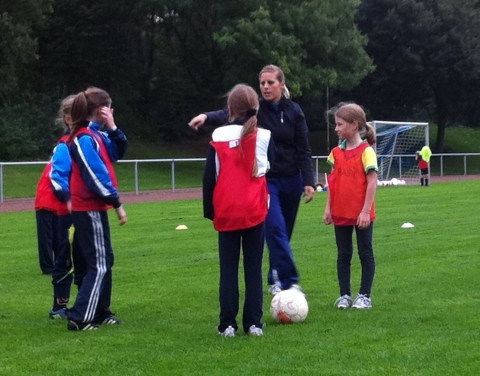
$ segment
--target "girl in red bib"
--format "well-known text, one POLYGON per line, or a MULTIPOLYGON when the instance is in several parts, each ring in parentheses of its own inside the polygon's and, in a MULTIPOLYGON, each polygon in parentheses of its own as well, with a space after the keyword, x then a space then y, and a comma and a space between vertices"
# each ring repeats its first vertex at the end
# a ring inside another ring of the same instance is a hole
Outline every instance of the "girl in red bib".
POLYGON ((127 215, 119 199, 117 180, 112 163, 123 157, 127 147, 126 135, 116 126, 111 105, 112 101, 108 93, 101 89, 92 87, 76 95, 72 105, 71 115, 72 119, 72 130, 68 140, 72 162, 72 170, 70 180, 71 202, 72 215, 77 238, 75 263, 76 273, 82 275, 79 279, 79 290, 74 305, 66 312, 68 320, 68 329, 73 331, 98 329, 98 324, 114 325, 122 323, 110 310, 112 283, 112 269, 114 262, 114 255, 111 242, 109 221, 107 211, 113 207, 122 226, 127 222, 127 215))
POLYGON ((204 216, 212 220, 214 227, 218 232, 220 267, 220 322, 217 332, 224 337, 234 337, 238 328, 236 319, 239 309, 239 292, 238 271, 241 246, 243 250, 243 257, 245 281, 245 299, 243 311, 243 329, 248 335, 263 336, 261 319, 263 314, 262 264, 264 244, 265 220, 268 209, 268 191, 265 175, 269 168, 269 159, 270 131, 257 127, 258 96, 250 86, 241 84, 235 86, 228 94, 229 124, 216 129, 213 133, 210 149, 206 164, 203 182, 204 216))
POLYGON ((337 272, 340 290, 340 296, 335 303, 338 308, 347 308, 352 307, 360 309, 371 308, 371 292, 375 271, 375 260, 373 250, 373 222, 376 218, 374 198, 376 192, 378 167, 375 152, 371 146, 377 141, 375 131, 371 125, 366 123, 366 116, 364 110, 356 104, 340 104, 335 111, 335 129, 341 141, 340 145, 334 148, 328 157, 328 162, 332 167, 332 172, 328 178, 328 198, 323 220, 327 225, 334 224, 336 241, 338 254, 337 259, 337 272), (351 296, 351 261, 353 254, 353 233, 355 229, 357 245, 362 271, 361 283, 359 293, 354 301, 351 296))

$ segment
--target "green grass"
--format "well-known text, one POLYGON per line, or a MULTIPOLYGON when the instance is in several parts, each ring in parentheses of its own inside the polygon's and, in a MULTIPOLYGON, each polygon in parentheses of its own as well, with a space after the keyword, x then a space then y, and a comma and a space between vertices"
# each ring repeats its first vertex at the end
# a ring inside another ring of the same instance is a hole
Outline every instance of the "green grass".
MULTIPOLYGON (((174 146, 165 144, 141 143, 133 142, 129 147, 126 159, 130 160, 139 159, 164 159, 205 158, 208 150, 208 139, 200 137, 196 140, 174 146)), ((44 167, 43 165, 27 166, 3 166, 4 182, 4 198, 31 197, 35 196, 36 186, 44 167)), ((147 190, 172 189, 172 164, 165 162, 143 162, 138 164, 138 189, 143 191, 147 190)), ((446 148, 449 152, 466 153, 472 153, 479 152, 480 136, 480 129, 463 128, 457 127, 455 128, 447 128, 447 138, 446 148)), ((175 164, 175 188, 189 188, 201 186, 204 162, 176 162, 175 164)), ((116 167, 120 188, 122 192, 135 191, 135 165, 131 163, 117 163, 116 167)), ((449 156, 443 158, 443 165, 444 175, 462 175, 464 171, 464 159, 460 156, 449 156)), ((468 156, 467 161, 467 174, 480 174, 480 156, 468 156)), ((440 175, 440 158, 433 158, 431 163, 432 175, 440 175)), ((430 143, 434 144, 437 130, 435 125, 430 125, 430 143)), ((326 170, 323 158, 319 164, 321 176, 326 170)))
MULTIPOLYGON (((445 153, 480 153, 480 129, 467 128, 461 127, 448 127, 446 131, 445 153)), ((464 165, 465 161, 463 156, 445 156, 443 159, 443 175, 460 175, 464 174, 464 165)), ((466 159, 467 170, 468 174, 480 174, 480 156, 468 156, 466 159)), ((435 175, 440 175, 441 167, 441 163, 440 158, 432 158, 431 165, 431 172, 435 175)), ((431 124, 429 128, 430 138, 430 145, 435 145, 437 133, 437 127, 431 124)))
MULTIPOLYGON (((479 146, 478 142, 480 139, 480 128, 452 127, 447 127, 445 135, 445 152, 457 152, 468 153, 479 152, 479 146)), ((435 145, 437 134, 437 126, 431 123, 429 127, 430 140, 430 144, 435 145)))
MULTIPOLYGON (((0 213, 0 288, 2 292, 0 307, 0 375, 269 375, 472 375, 480 373, 480 360, 477 347, 480 337, 478 270, 480 247, 478 240, 478 185, 476 181, 435 184, 428 188, 415 186, 383 187, 377 190, 378 219, 375 225, 374 240, 377 268, 373 291, 373 309, 368 311, 336 310, 332 305, 338 295, 336 272, 336 255, 333 228, 321 222, 326 195, 320 192, 309 205, 301 204, 292 244, 310 307, 309 317, 305 323, 288 326, 275 324, 268 311, 270 296, 266 294, 264 306, 265 337, 249 338, 243 335, 227 339, 218 337, 215 330, 218 318, 218 269, 217 236, 210 222, 202 218, 202 202, 197 200, 126 205, 130 223, 121 228, 111 216, 112 239, 116 254, 112 308, 127 324, 117 327, 105 327, 93 332, 67 332, 65 322, 48 319, 52 296, 51 278, 40 274, 37 258, 34 212, 0 213), (414 223, 414 229, 400 229, 403 222, 414 223), (178 224, 186 224, 189 230, 175 231, 178 224)), ((359 261, 355 255, 352 266, 352 288, 357 291, 359 283, 359 261)))
MULTIPOLYGON (((19 166, 3 166, 4 178, 4 198, 34 197, 39 178, 41 175, 45 165, 23 165, 19 166)), ((172 189, 173 185, 172 178, 172 162, 143 162, 138 164, 138 187, 141 191, 165 189, 172 189)), ((175 161, 175 188, 186 188, 201 187, 204 165, 204 161, 181 162, 175 161)), ((115 169, 118 179, 121 192, 135 191, 135 164, 119 162, 115 165, 115 169)))

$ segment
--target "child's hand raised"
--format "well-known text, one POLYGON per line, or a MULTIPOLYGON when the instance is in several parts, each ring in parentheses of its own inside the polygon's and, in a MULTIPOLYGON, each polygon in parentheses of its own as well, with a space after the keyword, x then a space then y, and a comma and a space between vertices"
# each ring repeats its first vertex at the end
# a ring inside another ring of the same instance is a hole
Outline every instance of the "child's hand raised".
POLYGON ((105 124, 106 128, 113 130, 117 129, 116 124, 115 126, 114 116, 113 118, 114 109, 106 106, 103 107, 99 109, 103 124, 105 124))

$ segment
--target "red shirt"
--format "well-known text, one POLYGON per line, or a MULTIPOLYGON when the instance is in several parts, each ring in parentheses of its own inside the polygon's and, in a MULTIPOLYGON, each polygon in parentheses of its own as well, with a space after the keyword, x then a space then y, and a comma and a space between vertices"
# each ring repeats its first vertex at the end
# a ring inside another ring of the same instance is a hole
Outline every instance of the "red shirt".
MULTIPOLYGON (((112 206, 105 203, 100 197, 90 190, 82 178, 80 170, 74 159, 72 159, 72 172, 70 182, 70 186, 72 201, 72 211, 105 211, 111 208, 112 206)), ((76 134, 76 138, 83 134, 87 134, 96 140, 99 146, 99 153, 100 157, 108 171, 113 186, 116 188, 118 187, 117 179, 115 174, 114 167, 102 138, 87 128, 82 128, 76 134)))
POLYGON ((429 163, 424 160, 421 156, 417 157, 419 158, 418 161, 418 165, 419 169, 428 169, 429 165, 429 163))
MULTIPOLYGON (((52 161, 50 161, 45 168, 40 178, 37 188, 35 202, 35 210, 48 210, 53 212, 57 215, 65 215, 69 214, 66 204, 60 201, 55 195, 53 191, 50 175, 52 168, 52 161)), ((67 139, 69 135, 63 135, 57 143, 57 145, 60 143, 64 143, 67 139)))
MULTIPOLYGON (((362 159, 362 154, 369 145, 366 141, 356 148, 349 151, 339 147, 334 148, 332 152, 334 157, 334 168, 328 179, 330 200, 330 207, 333 223, 340 226, 355 225, 365 202, 367 183, 367 177, 362 159)), ((375 203, 373 203, 370 213, 370 220, 374 221, 376 217, 375 212, 375 203)))
POLYGON ((265 220, 268 209, 268 191, 265 176, 252 176, 256 157, 257 135, 257 128, 255 131, 240 140, 236 139, 225 141, 211 141, 211 145, 215 148, 219 166, 219 172, 213 195, 213 203, 215 214, 213 222, 216 231, 234 231, 254 227, 265 220))

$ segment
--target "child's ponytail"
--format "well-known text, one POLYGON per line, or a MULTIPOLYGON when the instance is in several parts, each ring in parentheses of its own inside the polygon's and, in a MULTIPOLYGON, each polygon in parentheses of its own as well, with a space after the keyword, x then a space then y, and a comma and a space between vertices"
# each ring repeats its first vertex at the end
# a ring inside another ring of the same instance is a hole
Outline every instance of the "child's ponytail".
POLYGON ((71 113, 72 122, 71 133, 67 142, 71 142, 80 128, 88 126, 87 122, 98 108, 111 105, 112 101, 108 93, 102 89, 94 87, 91 87, 86 90, 77 94, 72 104, 71 113))
POLYGON ((370 146, 373 146, 376 142, 376 132, 374 128, 370 122, 366 122, 363 129, 361 133, 361 137, 364 139, 366 139, 370 146))
POLYGON ((87 98, 85 92, 79 92, 75 97, 72 104, 71 111, 70 115, 72 120, 71 132, 67 142, 71 142, 80 128, 81 128, 87 119, 89 114, 88 113, 88 107, 87 98))

